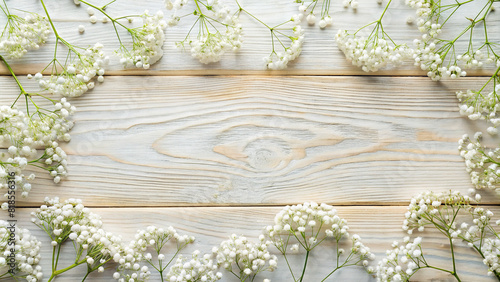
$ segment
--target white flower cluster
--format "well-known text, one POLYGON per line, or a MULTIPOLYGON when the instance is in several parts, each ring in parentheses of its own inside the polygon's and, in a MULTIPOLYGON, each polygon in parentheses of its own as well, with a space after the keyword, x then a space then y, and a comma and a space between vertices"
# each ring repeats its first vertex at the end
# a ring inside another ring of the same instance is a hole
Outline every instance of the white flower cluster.
POLYGON ((285 250, 288 240, 286 240, 288 234, 292 234, 298 240, 303 242, 300 244, 311 251, 315 246, 321 242, 327 237, 332 237, 338 240, 343 237, 349 237, 347 222, 338 216, 336 210, 331 206, 324 203, 320 205, 313 202, 306 202, 302 204, 290 206, 287 206, 275 216, 274 225, 267 226, 265 229, 266 233, 271 239, 278 249, 285 250), (325 227, 320 229, 319 226, 325 227))
POLYGON ((237 23, 236 17, 233 21, 232 26, 228 26, 224 34, 217 31, 214 33, 209 32, 203 33, 203 35, 189 41, 190 47, 191 55, 202 63, 206 64, 220 61, 223 55, 230 50, 237 51, 241 46, 241 41, 242 29, 241 25, 237 23))
POLYGON ((19 58, 26 54, 28 50, 38 49, 41 44, 45 43, 50 33, 50 27, 49 22, 46 18, 34 13, 29 13, 24 18, 14 15, 10 15, 6 29, 0 36, 0 51, 5 52, 12 58, 19 58))
POLYGON ((500 181, 500 168, 497 163, 500 158, 500 148, 489 150, 482 145, 480 141, 482 136, 483 135, 479 132, 475 134, 473 141, 466 133, 459 142, 458 148, 462 157, 464 158, 467 172, 470 174, 471 180, 475 187, 479 189, 485 188, 490 189, 496 189, 498 184, 500 181))
MULTIPOLYGON (((333 21, 329 13, 330 4, 329 1, 325 1, 322 5, 321 17, 318 19, 314 10, 317 4, 313 4, 310 2, 300 0, 295 2, 300 3, 298 8, 300 13, 304 15, 309 25, 314 25, 317 23, 320 28, 323 29, 331 25, 333 21), (313 6, 312 11, 307 11, 311 5, 313 6)), ((351 1, 347 1, 347 6, 350 6, 351 1)), ((352 1, 352 2, 356 2, 357 1, 352 1)), ((317 2, 318 0, 314 0, 317 2)))
MULTIPOLYGON (((0 144, 8 148, 2 155, 2 159, 0 159, 0 177, 2 180, 1 189, 7 189, 7 173, 10 172, 15 174, 16 189, 20 189, 22 197, 27 197, 31 189, 31 185, 28 181, 33 180, 35 175, 26 176, 22 173, 27 167, 29 162, 35 160, 40 164, 46 167, 56 183, 67 174, 67 155, 59 146, 58 141, 70 141, 69 130, 73 127, 73 122, 68 119, 76 109, 63 97, 59 102, 54 102, 54 109, 48 113, 41 111, 36 115, 29 116, 15 108, 4 106, 0 106, 0 127, 7 129, 0 133, 0 144), (42 156, 38 153, 40 148, 44 148, 44 152, 42 156)), ((6 208, 7 204, 3 204, 1 208, 6 208)))
POLYGON ((408 236, 403 239, 403 244, 399 244, 399 242, 393 242, 393 250, 386 250, 386 258, 379 261, 376 273, 377 281, 383 282, 398 281, 408 281, 415 271, 417 271, 420 267, 419 263, 425 263, 421 247, 422 237, 417 237, 411 242, 408 236))
MULTIPOLYGON (((23 141, 31 137, 26 136, 29 126, 29 120, 24 114, 24 113, 14 108, 7 106, 0 106, 0 122, 1 128, 7 129, 9 130, 3 130, 0 135, 0 143, 9 149, 3 151, 0 166, 1 189, 5 191, 4 198, 7 199, 8 197, 7 189, 9 189, 8 181, 10 180, 9 173, 14 174, 15 187, 16 191, 21 191, 23 197, 26 197, 31 189, 31 184, 28 183, 28 180, 34 180, 34 174, 26 177, 23 173, 28 164, 28 159, 36 153, 35 149, 29 146, 24 146, 23 141)), ((2 203, 2 209, 7 209, 9 205, 6 203, 2 203)))
POLYGON ((455 78, 466 74, 462 72, 461 69, 454 65, 449 67, 443 66, 443 58, 440 51, 437 47, 438 42, 436 38, 441 32, 441 25, 432 18, 432 3, 428 0, 406 0, 406 4, 416 10, 416 21, 419 31, 423 34, 420 39, 414 39, 415 50, 413 56, 416 66, 419 66, 422 70, 426 70, 429 77, 434 80, 439 80, 444 77, 451 77, 455 78))
MULTIPOLYGON (((272 242, 284 256, 285 255, 289 244, 296 240, 297 244, 292 245, 291 250, 297 252, 301 246, 307 251, 312 250, 326 239, 331 238, 335 239, 337 243, 343 238, 349 238, 347 222, 338 216, 336 210, 331 206, 324 203, 320 205, 314 202, 306 202, 303 204, 287 206, 275 216, 274 224, 266 227, 265 232, 272 242), (296 238, 291 241, 290 238, 296 238)), ((351 252, 346 259, 357 264, 360 262, 370 272, 374 271, 369 265, 368 260, 372 260, 376 257, 371 252, 369 248, 362 244, 361 239, 358 235, 354 234, 351 239, 352 243, 351 252)))
POLYGON ((87 252, 85 259, 89 269, 93 271, 97 269, 99 273, 104 271, 104 265, 123 250, 123 245, 120 236, 117 236, 100 228, 90 227, 87 225, 75 224, 71 226, 72 233, 69 234, 69 239, 73 240, 79 248, 80 247, 87 252))
POLYGON ((405 60, 409 58, 413 55, 413 50, 409 48, 405 45, 393 46, 389 40, 382 36, 380 37, 371 37, 367 38, 363 37, 359 37, 354 34, 350 34, 345 30, 339 30, 336 36, 336 41, 339 48, 350 62, 354 65, 362 68, 364 72, 376 71, 390 63, 394 65, 400 64, 405 60))
POLYGON ((68 97, 76 97, 80 96, 89 90, 94 88, 95 83, 91 80, 97 75, 99 83, 103 81, 104 69, 109 62, 109 58, 104 53, 102 44, 98 43, 91 47, 78 54, 73 48, 70 52, 74 52, 77 58, 73 62, 66 66, 62 72, 58 74, 51 74, 47 79, 40 73, 36 73, 34 77, 39 83, 40 88, 46 90, 50 93, 68 97))
POLYGON ((115 258, 119 265, 114 275, 114 278, 120 281, 148 281, 150 274, 149 267, 141 264, 145 261, 154 266, 153 257, 151 253, 147 252, 150 247, 157 252, 156 257, 159 263, 157 270, 158 269, 162 269, 170 259, 166 260, 166 255, 161 253, 163 248, 169 241, 174 240, 176 241, 176 249, 174 253, 176 254, 196 239, 192 236, 186 235, 179 235, 173 227, 171 226, 165 229, 154 226, 148 226, 146 229, 137 231, 134 241, 133 239, 120 257, 118 254, 115 258))
POLYGON ((454 46, 456 40, 442 40, 437 37, 442 33, 442 26, 438 21, 439 9, 441 9, 441 4, 435 4, 431 1, 427 0, 406 0, 406 4, 416 10, 416 22, 419 30, 422 34, 421 38, 414 40, 415 48, 416 46, 414 57, 415 61, 415 65, 426 71, 428 76, 434 80, 439 80, 443 78, 450 78, 454 79, 468 75, 463 69, 482 67, 484 62, 492 63, 499 59, 493 54, 485 54, 479 48, 475 51, 470 51, 473 42, 470 42, 469 50, 463 54, 454 55, 456 47, 454 46))
MULTIPOLYGON (((232 11, 223 3, 219 0, 211 0, 207 2, 206 11, 197 10, 193 13, 199 18, 195 21, 200 23, 197 38, 187 39, 190 47, 191 55, 202 63, 206 64, 220 61, 223 55, 228 51, 236 51, 242 46, 242 36, 243 32, 242 27, 239 23, 239 19, 236 13, 232 11), (217 27, 226 29, 222 33, 217 27)), ((178 10, 187 4, 187 0, 178 0, 174 1, 166 0, 166 5, 167 9, 175 11, 168 25, 176 25, 180 18, 176 16, 178 10)), ((184 42, 180 42, 177 46, 183 46, 184 42)))
POLYGON ((58 198, 51 199, 45 198, 45 204, 32 213, 32 221, 49 235, 52 241, 51 246, 60 246, 69 239, 73 242, 73 246, 77 253, 75 264, 86 263, 89 273, 96 270, 100 272, 104 272, 104 265, 113 258, 122 253, 124 248, 120 237, 113 234, 102 229, 102 222, 100 216, 91 212, 83 205, 81 200, 77 199, 69 199, 61 203, 58 198))
POLYGON ((124 67, 134 67, 148 69, 153 64, 157 62, 163 55, 163 46, 165 39, 164 31, 168 25, 163 19, 163 11, 158 11, 155 15, 151 15, 146 10, 142 16, 143 22, 142 27, 131 29, 128 30, 132 36, 133 42, 132 51, 128 50, 122 46, 117 52, 118 56, 121 58, 120 61, 124 67))
MULTIPOLYGON (((275 70, 285 69, 290 61, 295 60, 301 53, 304 40, 304 32, 301 26, 301 22, 303 18, 303 14, 297 14, 292 17, 290 21, 293 25, 291 29, 293 33, 292 35, 288 37, 291 41, 291 45, 288 47, 283 46, 284 50, 283 52, 276 52, 273 45, 273 51, 270 56, 264 58, 264 60, 268 69, 275 70)), ((278 36, 274 32, 272 36, 278 36)))
POLYGON ((489 128, 488 132, 495 135, 497 132, 496 127, 500 126, 500 117, 497 116, 497 112, 500 107, 500 102, 498 95, 500 92, 500 77, 492 78, 497 80, 496 86, 490 91, 492 92, 468 90, 465 92, 460 91, 456 93, 458 99, 460 103, 459 108, 460 114, 467 117, 472 120, 487 120, 492 123, 494 127, 489 128))
POLYGON ((15 274, 12 277, 17 281, 23 278, 30 282, 42 281, 43 274, 41 266, 38 264, 41 258, 40 253, 41 242, 31 235, 27 229, 22 229, 6 221, 0 220, 0 277, 11 276, 7 273, 10 269, 14 269, 15 274))
POLYGON ((173 282, 195 282, 199 281, 206 282, 211 282, 220 280, 222 277, 222 273, 217 271, 218 268, 217 263, 214 262, 210 254, 206 254, 201 256, 199 251, 195 251, 192 255, 191 259, 183 257, 179 257, 166 275, 166 281, 173 282))
MULTIPOLYGON (((144 230, 138 230, 135 236, 135 240, 131 241, 130 246, 132 248, 139 253, 145 253, 149 247, 154 246, 154 249, 161 250, 164 245, 169 241, 173 239, 177 242, 177 250, 181 249, 195 240, 194 236, 184 235, 179 235, 174 228, 170 226, 166 229, 155 227, 157 226, 149 226, 144 230)), ((151 257, 151 255, 146 255, 146 257, 151 257)))
POLYGON ((238 275, 241 281, 246 281, 249 277, 254 276, 263 271, 274 271, 277 266, 277 256, 269 254, 268 247, 273 242, 265 241, 264 234, 259 237, 259 243, 254 243, 250 241, 245 237, 232 234, 229 240, 221 242, 220 247, 214 247, 213 252, 215 253, 218 264, 223 266, 225 269, 238 275))
POLYGON ((373 261, 375 258, 375 254, 372 253, 369 247, 366 246, 362 243, 360 235, 354 234, 351 238, 352 242, 351 253, 357 255, 362 262, 363 267, 365 267, 368 272, 369 273, 373 273, 374 271, 373 267, 369 266, 369 261, 373 261))
MULTIPOLYGON (((418 229, 418 231, 423 231, 428 224, 428 218, 436 216, 441 216, 443 209, 447 209, 452 207, 460 207, 468 210, 471 208, 470 204, 473 199, 466 195, 462 195, 459 191, 439 192, 426 191, 412 198, 408 207, 408 210, 405 214, 405 218, 403 225, 403 230, 407 231, 411 235, 414 229, 418 229)), ((455 219, 454 217, 450 218, 439 218, 442 220, 449 221, 448 227, 453 231, 457 230, 455 219)), ((481 198, 478 195, 476 199, 481 198)))
POLYGON ((132 248, 126 246, 121 252, 114 255, 113 260, 118 264, 117 271, 113 274, 113 278, 121 282, 139 282, 148 281, 151 273, 146 265, 141 265, 142 254, 137 252, 132 248))
POLYGON ((178 10, 182 8, 184 6, 188 4, 189 0, 165 0, 165 6, 167 10, 178 10))
POLYGON ((189 0, 173 0, 175 1, 169 0, 165 0, 165 6, 167 10, 172 10, 173 12, 169 17, 167 21, 168 26, 175 26, 179 23, 180 19, 180 18, 177 14, 178 10, 182 9, 184 6, 188 4, 189 0))
POLYGON ((460 224, 460 228, 458 230, 454 231, 456 235, 460 235, 463 240, 468 243, 469 247, 473 247, 476 245, 481 247, 484 236, 491 226, 490 223, 491 219, 494 214, 489 210, 480 207, 476 207, 469 210, 469 211, 473 219, 471 223, 463 222, 460 224))
POLYGON ((52 199, 46 198, 44 203, 46 203, 32 213, 32 219, 33 223, 48 233, 52 241, 51 245, 55 246, 62 243, 68 239, 74 240, 78 243, 84 244, 86 242, 88 243, 94 232, 98 232, 102 225, 102 222, 99 215, 93 213, 83 205, 81 199, 69 199, 62 202, 57 197, 52 199))
POLYGON ((500 238, 485 238, 482 246, 481 250, 484 256, 483 262, 488 268, 488 275, 494 276, 494 272, 500 273, 500 238))

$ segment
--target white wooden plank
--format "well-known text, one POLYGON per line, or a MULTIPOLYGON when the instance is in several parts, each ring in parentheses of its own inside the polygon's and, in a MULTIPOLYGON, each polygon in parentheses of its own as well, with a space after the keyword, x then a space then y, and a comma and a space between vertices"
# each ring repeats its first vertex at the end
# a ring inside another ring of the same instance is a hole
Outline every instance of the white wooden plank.
MULTIPOLYGON (((64 147, 69 155, 69 178, 56 186, 40 171, 29 200, 22 205, 38 205, 47 194, 81 198, 93 205, 132 206, 198 205, 215 204, 280 204, 308 200, 332 202, 336 204, 385 204, 406 202, 413 194, 430 189, 441 191, 456 189, 465 192, 472 187, 462 159, 457 152, 457 142, 464 133, 473 133, 480 129, 477 124, 459 115, 454 90, 480 85, 484 79, 466 79, 447 84, 436 84, 424 78, 328 77, 299 77, 281 78, 247 77, 110 77, 101 85, 73 102, 78 110, 74 118, 77 124, 72 131, 72 141, 64 147)), ((8 103, 16 93, 15 84, 6 78, 1 79, 8 95, 2 95, 2 103, 8 103)), ((486 201, 498 202, 495 197, 485 197, 486 201)))
MULTIPOLYGON (((183 252, 187 254, 196 249, 207 252, 234 233, 256 239, 264 226, 272 224, 274 216, 281 208, 277 207, 229 208, 93 208, 92 211, 101 215, 106 230, 121 235, 125 241, 131 240, 137 230, 152 225, 164 227, 174 226, 179 234, 189 234, 196 237, 196 242, 183 252)), ((350 228, 350 233, 360 235, 366 245, 381 259, 394 240, 401 241, 405 233, 400 229, 406 207, 337 207, 339 216, 346 219, 350 228)), ((478 255, 469 248, 462 246, 460 242, 455 248, 457 267, 462 281, 494 281, 494 279, 485 275, 487 270, 478 255)), ((423 237, 424 255, 430 264, 437 265, 450 269, 451 263, 448 242, 440 233, 428 230, 417 235, 423 237)), ((326 275, 335 260, 327 242, 321 249, 312 252, 306 275, 305 281, 316 282, 326 275)), ((18 209, 16 216, 19 225, 29 228, 43 243, 42 253, 43 257, 42 264, 47 278, 50 274, 50 262, 51 248, 45 234, 30 223, 29 214, 34 209, 18 209)), ((347 268, 326 281, 375 281, 359 268, 347 268)), ((453 277, 440 272, 421 270, 412 281, 455 281, 453 277)), ((272 273, 264 273, 257 282, 267 277, 274 281, 292 281, 282 257, 278 269, 272 273)), ((59 277, 55 281, 79 281, 85 272, 85 268, 80 267, 67 272, 59 277)), ((113 270, 108 270, 103 273, 91 275, 86 281, 114 281, 111 277, 113 270)), ((62 263, 72 259, 72 245, 66 245, 62 257, 62 263)), ((304 262, 302 256, 296 257, 292 255, 290 261, 295 268, 304 262)), ((237 281, 226 272, 222 281, 237 281)), ((487 207, 497 214, 500 212, 499 207, 487 207)), ((157 276, 150 281, 160 281, 157 276)))
MULTIPOLYGON (((332 27, 322 30, 318 26, 309 27, 305 22, 306 38, 301 57, 291 64, 289 70, 273 72, 266 71, 262 59, 270 54, 271 50, 269 32, 248 16, 242 15, 241 20, 245 30, 245 39, 242 49, 237 53, 227 53, 221 62, 207 65, 201 64, 188 53, 175 47, 175 42, 180 41, 185 37, 191 27, 191 19, 167 30, 164 51, 165 55, 159 63, 147 71, 132 69, 124 71, 114 55, 107 74, 185 75, 198 74, 285 74, 303 75, 307 74, 318 75, 367 75, 358 68, 351 65, 337 47, 334 38, 338 29, 349 29, 354 30, 377 18, 385 7, 372 0, 361 0, 357 12, 344 9, 339 1, 332 4, 334 23, 332 27)), ((88 15, 84 6, 76 7, 70 1, 65 2, 47 2, 48 8, 52 13, 60 34, 69 41, 84 47, 99 42, 104 44, 106 52, 111 55, 119 46, 111 24, 98 23, 93 25, 88 22, 88 15), (79 24, 86 25, 86 32, 81 36, 77 30, 79 24)), ((386 29, 396 41, 412 44, 413 39, 420 35, 415 26, 406 24, 406 18, 415 12, 406 6, 403 0, 398 0, 393 3, 385 19, 386 29)), ((243 6, 270 24, 277 24, 288 19, 297 12, 297 4, 292 1, 241 1, 243 6)), ((41 70, 52 59, 54 37, 52 36, 47 45, 40 50, 30 53, 20 60, 12 64, 18 73, 34 73, 41 70)), ((111 15, 124 15, 140 13, 146 8, 152 11, 163 9, 168 16, 168 12, 163 6, 163 2, 150 0, 142 1, 143 5, 138 6, 134 0, 117 1, 107 9, 111 15)), ((399 67, 387 69, 375 74, 392 75, 425 75, 425 73, 409 64, 399 67)), ((14 6, 20 5, 24 9, 40 12, 40 3, 26 0, 11 2, 8 4, 14 6)), ((500 25, 498 15, 493 12, 490 16, 491 26, 489 30, 492 37, 500 25)), ((485 71, 470 71, 468 75, 491 75, 491 68, 486 68, 485 71)), ((455 33, 459 31, 459 25, 451 24, 455 33)), ((8 71, 1 65, 0 73, 4 74, 8 71)), ((461 21, 468 13, 457 17, 461 21)), ((130 43, 130 39, 124 36, 124 42, 130 43)), ((104 3, 108 1, 95 1, 95 3, 104 3)), ((228 5, 234 5, 233 1, 228 1, 228 5)), ((457 42, 463 45, 463 38, 457 42)), ((496 42, 493 37, 490 41, 496 42)))

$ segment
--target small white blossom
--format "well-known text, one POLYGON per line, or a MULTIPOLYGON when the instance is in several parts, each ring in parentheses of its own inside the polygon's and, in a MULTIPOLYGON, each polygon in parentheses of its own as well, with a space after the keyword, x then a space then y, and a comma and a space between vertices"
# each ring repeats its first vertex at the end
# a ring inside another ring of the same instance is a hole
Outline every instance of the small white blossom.
POLYGON ((6 52, 10 58, 19 58, 26 54, 28 50, 38 49, 40 45, 46 42, 50 33, 50 27, 49 22, 46 18, 34 13, 29 13, 23 18, 12 14, 8 19, 8 23, 5 30, 0 35, 0 52, 6 52))
POLYGON ((163 49, 162 49, 165 39, 164 31, 168 25, 163 19, 163 13, 159 10, 155 15, 151 15, 146 10, 142 16, 143 23, 142 27, 128 30, 130 31, 133 41, 132 51, 122 46, 117 52, 118 56, 121 58, 120 61, 124 67, 134 67, 148 69, 153 64, 157 62, 163 55, 163 49))

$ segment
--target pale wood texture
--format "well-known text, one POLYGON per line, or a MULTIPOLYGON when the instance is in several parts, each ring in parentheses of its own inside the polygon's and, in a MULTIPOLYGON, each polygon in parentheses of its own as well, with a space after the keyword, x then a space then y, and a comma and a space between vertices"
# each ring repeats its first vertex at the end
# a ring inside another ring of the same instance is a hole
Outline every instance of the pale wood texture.
MULTIPOLYGON (((58 185, 51 185, 48 175, 40 173, 37 182, 46 189, 34 189, 29 200, 21 205, 38 205, 46 195, 82 198, 89 205, 134 206, 204 205, 211 204, 285 204, 310 200, 340 204, 405 204, 413 194, 430 189, 441 191, 455 189, 465 192, 472 187, 462 159, 458 154, 457 141, 465 133, 472 134, 479 129, 476 124, 459 115, 454 91, 479 86, 485 79, 465 79, 452 83, 434 84, 426 78, 348 77, 288 77, 284 78, 252 77, 156 77, 108 77, 104 83, 73 102, 79 111, 75 116, 76 125, 72 131, 72 141, 64 147, 70 157, 69 178, 58 185)), ((15 91, 15 84, 4 79, 10 90, 15 91)), ((490 196, 486 201, 499 202, 490 196)))
MULTIPOLYGON (((123 208, 117 209, 95 208, 91 210, 101 215, 105 230, 121 235, 124 241, 131 240, 138 229, 143 229, 150 225, 162 227, 174 226, 179 234, 189 234, 196 237, 195 243, 183 251, 187 255, 196 249, 205 252, 210 252, 213 246, 217 246, 231 234, 243 235, 254 240, 261 234, 262 228, 273 223, 274 215, 281 209, 277 207, 243 207, 239 208, 221 207, 205 208, 123 208)), ((401 229, 406 207, 338 207, 337 210, 340 217, 347 219, 351 234, 358 234, 377 256, 381 260, 385 255, 385 250, 390 249, 393 241, 401 241, 405 234, 401 229)), ((416 232, 416 236, 423 236, 424 254, 429 264, 451 270, 449 243, 437 230, 427 230, 423 232, 416 232)), ((475 252, 461 243, 455 246, 457 266, 462 281, 496 281, 485 275, 487 270, 475 252)), ((313 250, 304 281, 319 281, 328 274, 335 262, 334 249, 330 242, 325 242, 323 247, 313 250)), ((373 281, 368 274, 358 267, 346 268, 326 281, 373 281)), ((274 273, 263 272, 257 282, 269 277, 272 281, 292 281, 284 260, 281 256, 278 269, 274 273)), ((430 270, 421 270, 412 281, 455 281, 453 277, 441 272, 430 270)), ((79 281, 85 272, 85 268, 80 267, 67 272, 55 281, 79 281)), ((33 227, 33 233, 44 242, 43 256, 50 259, 51 253, 50 242, 41 230, 33 227)), ((28 214, 35 209, 22 209, 16 214, 19 226, 32 227, 28 214)), ((110 278, 114 270, 110 269, 103 273, 94 273, 87 281, 114 281, 110 278)), ((74 256, 71 244, 65 244, 62 265, 68 264, 74 256)), ((290 256, 290 260, 297 273, 303 264, 304 254, 290 256)), ((236 281, 231 273, 224 272, 225 276, 221 281, 236 281)), ((50 268, 49 259, 42 264, 48 276, 50 268)), ((487 207, 497 214, 500 214, 500 207, 487 207)), ((348 248, 347 240, 341 247, 348 248)), ((151 281, 160 281, 157 276, 151 281)), ((273 247, 272 252, 278 252, 273 247)), ((165 253, 169 253, 167 248, 165 253)))
MULTIPOLYGON (((271 38, 267 29, 246 14, 241 15, 240 19, 244 30, 244 40, 242 48, 236 53, 228 52, 219 63, 204 65, 191 57, 190 52, 177 48, 175 43, 183 40, 194 22, 193 16, 183 19, 178 26, 167 28, 163 59, 147 71, 136 69, 123 70, 117 58, 112 53, 120 47, 111 23, 102 23, 90 24, 85 4, 77 7, 69 3, 57 1, 47 1, 47 5, 61 36, 71 43, 86 47, 98 42, 103 44, 106 52, 112 58, 107 74, 179 75, 218 74, 222 75, 241 74, 340 75, 394 75, 424 75, 426 73, 414 67, 411 62, 399 67, 389 67, 376 73, 366 73, 351 65, 338 48, 334 38, 339 29, 347 29, 353 31, 379 18, 386 4, 377 5, 376 0, 360 0, 358 11, 342 8, 342 1, 332 1, 331 14, 334 22, 333 26, 322 30, 317 26, 308 26, 304 19, 306 39, 301 56, 291 64, 289 69, 282 71, 266 71, 263 59, 271 53, 271 38), (78 27, 81 23, 87 28, 83 35, 78 34, 78 27)), ((405 24, 409 15, 414 17, 415 11, 404 4, 405 0, 394 0, 384 19, 385 29, 396 42, 412 45, 413 39, 421 35, 414 25, 405 24)), ((298 13, 298 5, 292 1, 260 1, 242 0, 241 5, 271 26, 279 24, 290 19, 293 15, 298 13)), ((54 38, 52 34, 46 46, 42 46, 39 51, 31 52, 13 65, 18 73, 34 73, 43 69, 53 56, 54 38)), ((163 1, 153 0, 141 1, 141 6, 132 0, 115 2, 106 10, 113 16, 133 15, 142 14, 146 8, 152 13, 162 9, 167 17, 171 11, 165 10, 163 1)), ((454 28, 451 34, 456 35, 468 22, 465 17, 473 17, 474 8, 467 11, 459 10, 456 19, 448 24, 454 28)), ((493 12, 489 17, 490 42, 499 41, 500 16, 493 12)), ((25 1, 26 5, 19 5, 25 10, 42 12, 40 3, 36 1, 25 1)), ((470 74, 481 75, 491 75, 491 68, 486 67, 484 71, 471 69, 470 74)), ((119 30, 126 47, 131 41, 130 36, 119 30)), ((192 2, 179 13, 186 14, 194 10, 192 2)), ((468 37, 458 39, 458 46, 464 45, 468 37)), ((233 1, 225 1, 234 11, 236 6, 233 1)), ((140 20, 136 20, 133 24, 126 24, 131 27, 140 25, 140 20)), ((90 2, 103 4, 110 1, 97 0, 90 2)), ((0 73, 7 73, 5 67, 0 65, 0 73)), ((103 16, 97 12, 96 15, 100 21, 103 16)), ((475 38, 482 37, 481 32, 477 32, 475 38)), ((60 58, 65 58, 63 51, 60 58)), ((368 34, 372 29, 366 29, 368 34)))
MULTIPOLYGON (((69 177, 56 186, 44 171, 38 171, 29 199, 18 200, 16 218, 20 226, 29 228, 44 244, 42 265, 48 278, 50 265, 49 238, 30 223, 29 214, 47 197, 80 198, 103 218, 105 229, 122 235, 125 241, 132 239, 136 230, 152 224, 165 227, 172 224, 179 232, 196 236, 197 240, 185 253, 198 249, 208 252, 234 232, 256 239, 264 226, 270 224, 282 205, 313 201, 333 204, 349 225, 381 259, 393 241, 404 237, 401 227, 408 200, 417 193, 431 189, 435 191, 458 190, 465 193, 472 185, 457 149, 457 142, 463 134, 485 129, 484 124, 473 122, 459 115, 455 91, 480 88, 492 69, 468 71, 471 77, 454 81, 432 82, 410 62, 400 67, 389 67, 377 73, 365 73, 350 64, 336 45, 334 37, 339 28, 354 30, 377 18, 384 8, 372 0, 361 0, 357 13, 341 7, 341 0, 333 3, 334 26, 324 30, 304 24, 307 39, 301 56, 285 71, 266 71, 262 58, 271 52, 269 32, 248 16, 242 14, 241 21, 245 31, 245 41, 239 53, 227 53, 220 63, 204 65, 192 58, 189 52, 176 48, 174 43, 183 39, 191 26, 190 19, 167 31, 163 59, 149 70, 122 69, 116 57, 112 57, 105 81, 83 96, 71 101, 77 108, 71 142, 63 146, 69 156, 69 177)), ((90 25, 85 6, 75 7, 68 1, 47 1, 48 8, 61 35, 72 43, 86 47, 98 41, 104 44, 106 52, 111 55, 119 46, 110 23, 90 25), (86 32, 81 36, 76 29, 82 23, 86 32)), ((279 24, 298 12, 295 1, 261 1, 241 0, 241 5, 269 24, 279 24)), ((406 25, 407 16, 415 14, 400 0, 394 1, 385 21, 386 28, 396 41, 410 44, 419 34, 414 25, 406 25)), ((462 245, 456 249, 459 273, 463 281, 492 281, 478 255, 462 245)), ((17 74, 40 72, 53 56, 54 36, 45 46, 12 63, 17 74)), ((423 233, 426 255, 439 266, 450 268, 449 243, 437 232, 427 231, 423 233)), ((140 14, 147 8, 152 12, 165 7, 162 0, 119 0, 108 8, 111 15, 140 14)), ((305 282, 317 282, 329 272, 327 262, 333 263, 332 250, 322 249, 312 256, 305 282)), ((4 66, 0 66, 0 105, 10 104, 18 93, 18 88, 4 66)), ((350 268, 339 273, 327 281, 375 281, 359 268, 350 268)), ((411 281, 454 281, 453 277, 431 271, 423 271, 411 281)), ((259 277, 269 278, 274 282, 287 282, 292 280, 282 259, 278 271, 259 277)), ((8 2, 25 10, 42 12, 39 1, 17 0, 8 2)), ((494 193, 485 191, 482 201, 498 215, 500 200, 494 193)), ((84 273, 82 268, 68 272, 55 281, 80 281, 84 273)), ((490 35, 500 35, 500 18, 496 12, 490 15, 490 35)), ((87 281, 112 281, 112 269, 94 276, 87 281)), ((20 78, 29 89, 38 89, 34 82, 20 78)), ((71 245, 64 250, 64 259, 71 259, 71 245)), ((295 266, 301 266, 303 257, 292 257, 295 266)), ((130 39, 123 33, 124 44, 130 44, 130 39)), ((472 11, 461 12, 461 21, 472 11)), ((226 273, 224 281, 235 281, 226 273)), ((497 137, 488 144, 498 145, 497 137)), ((129 26, 139 26, 139 20, 129 26)))

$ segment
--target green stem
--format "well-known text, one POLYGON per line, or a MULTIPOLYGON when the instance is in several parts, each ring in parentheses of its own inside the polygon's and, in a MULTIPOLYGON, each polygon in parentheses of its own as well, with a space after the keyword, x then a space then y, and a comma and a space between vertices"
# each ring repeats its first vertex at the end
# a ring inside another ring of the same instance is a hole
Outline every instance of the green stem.
POLYGON ((453 270, 451 274, 459 281, 461 281, 457 274, 456 269, 456 265, 454 251, 453 244, 451 236, 449 238, 451 253, 453 266, 453 270))
POLYGON ((307 265, 309 255, 310 251, 308 249, 306 252, 306 256, 303 269, 302 273, 300 277, 300 280, 298 281, 302 282, 304 277, 307 265))
POLYGON ((48 282, 52 281, 55 277, 61 274, 78 266, 84 263, 86 263, 86 260, 82 260, 82 261, 73 264, 65 268, 58 270, 54 271, 51 276, 47 282, 48 282))
POLYGON ((388 8, 390 5, 392 1, 393 0, 390 0, 387 4, 378 21, 378 22, 382 22, 381 21, 388 9, 388 8))
POLYGON ((59 39, 60 37, 58 34, 58 33, 54 25, 52 20, 51 19, 50 14, 49 14, 45 4, 44 1, 45 0, 40 0, 40 2, 42 5, 46 15, 47 15, 47 19, 48 19, 51 26, 53 30, 55 36, 59 39))
POLYGON ((87 271, 86 275, 83 277, 82 282, 84 282, 88 276, 91 272, 89 271, 87 271))
MULTIPOLYGON (((2 61, 9 71, 12 76, 16 82, 21 92, 19 96, 24 95, 22 94, 27 95, 27 93, 25 90, 11 67, 2 55, 0 55, 0 61, 2 61)), ((17 102, 17 99, 16 100, 17 102)), ((15 102, 14 103, 15 105, 15 102)))

